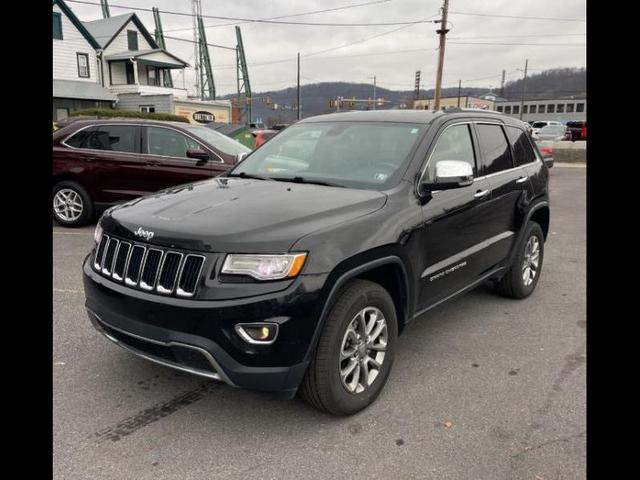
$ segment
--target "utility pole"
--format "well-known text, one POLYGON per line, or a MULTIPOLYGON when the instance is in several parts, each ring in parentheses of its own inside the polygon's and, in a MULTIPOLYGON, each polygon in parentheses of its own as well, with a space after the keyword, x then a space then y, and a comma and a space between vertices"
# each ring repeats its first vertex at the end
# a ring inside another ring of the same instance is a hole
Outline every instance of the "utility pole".
POLYGON ((526 59, 525 64, 523 83, 522 93, 519 112, 519 119, 522 120, 523 116, 523 106, 525 97, 526 87, 527 72, 528 66, 528 59, 526 59))
POLYGON ((376 110, 377 97, 376 96, 376 76, 372 76, 374 77, 368 77, 369 79, 373 79, 373 110, 376 110))
POLYGON ((440 103, 442 80, 444 57, 445 50, 446 36, 449 30, 447 27, 449 0, 444 0, 442 10, 442 16, 440 22, 440 28, 435 32, 440 35, 439 46, 438 68, 437 72, 435 93, 434 106, 434 110, 440 110, 440 103))
POLYGON ((502 73, 502 75, 500 91, 500 96, 503 97, 504 97, 504 88, 506 71, 503 68, 502 73))
POLYGON ((458 109, 460 107, 460 103, 461 85, 461 80, 459 80, 458 92, 457 105, 458 109))
POLYGON ((298 51, 297 56, 297 119, 300 120, 301 118, 301 99, 300 78, 300 54, 298 51))

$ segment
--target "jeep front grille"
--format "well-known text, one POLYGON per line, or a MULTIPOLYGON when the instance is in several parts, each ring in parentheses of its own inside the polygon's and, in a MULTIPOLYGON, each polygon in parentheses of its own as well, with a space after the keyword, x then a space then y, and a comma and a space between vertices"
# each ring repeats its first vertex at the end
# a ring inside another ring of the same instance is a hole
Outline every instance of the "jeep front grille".
POLYGON ((95 254, 94 269, 106 277, 118 282, 123 282, 128 286, 167 295, 173 294, 183 297, 190 297, 195 294, 205 259, 204 255, 192 254, 184 254, 180 252, 142 245, 118 239, 108 235, 103 235, 95 254))

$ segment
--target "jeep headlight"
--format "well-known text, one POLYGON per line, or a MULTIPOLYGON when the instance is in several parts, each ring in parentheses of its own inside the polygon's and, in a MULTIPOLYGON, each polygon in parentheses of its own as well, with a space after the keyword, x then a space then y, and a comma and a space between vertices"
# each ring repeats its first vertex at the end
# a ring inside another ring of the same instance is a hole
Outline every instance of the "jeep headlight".
POLYGON ((222 274, 239 275, 247 275, 258 280, 273 280, 296 277, 300 272, 305 262, 307 253, 295 253, 293 254, 274 255, 252 254, 228 254, 225 259, 221 272, 222 274))

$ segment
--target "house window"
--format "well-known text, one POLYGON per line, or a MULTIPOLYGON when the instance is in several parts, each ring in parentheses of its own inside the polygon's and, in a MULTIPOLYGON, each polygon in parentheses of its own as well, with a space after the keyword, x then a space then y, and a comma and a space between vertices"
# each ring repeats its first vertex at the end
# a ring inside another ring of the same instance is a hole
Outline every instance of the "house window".
POLYGON ((128 30, 127 33, 128 46, 128 50, 138 50, 138 32, 136 31, 128 30))
POLYGON ((547 107, 547 113, 554 113, 555 107, 555 105, 553 104, 548 104, 547 107))
POLYGON ((503 112, 503 106, 497 106, 497 111, 499 112, 503 112))
POLYGON ((523 114, 528 114, 528 105, 524 105, 523 108, 523 114))
POLYGON ((568 104, 567 105, 566 112, 568 113, 572 113, 574 110, 574 104, 572 103, 568 104))
POLYGON ((78 76, 81 78, 90 78, 89 61, 89 55, 85 53, 77 53, 78 76))
POLYGON ((156 67, 151 66, 147 66, 147 81, 148 85, 159 86, 158 69, 157 71, 156 67))
POLYGON ((557 104, 556 112, 559 113, 564 113, 564 104, 557 104))
POLYGON ((505 106, 505 114, 511 114, 511 106, 505 106))
POLYGON ((154 113, 155 111, 155 106, 153 105, 142 105, 138 108, 140 108, 140 112, 149 113, 154 113))
POLYGON ((53 39, 63 40, 62 27, 61 14, 56 12, 53 12, 53 39))
POLYGON ((530 114, 535 114, 537 109, 536 105, 531 105, 530 108, 530 114))
POLYGON ((576 112, 584 112, 584 108, 585 104, 583 103, 577 103, 576 106, 576 112))
POLYGON ((545 105, 538 105, 538 113, 543 114, 545 113, 545 105))
POLYGON ((519 114, 519 105, 514 105, 513 108, 513 114, 519 114))

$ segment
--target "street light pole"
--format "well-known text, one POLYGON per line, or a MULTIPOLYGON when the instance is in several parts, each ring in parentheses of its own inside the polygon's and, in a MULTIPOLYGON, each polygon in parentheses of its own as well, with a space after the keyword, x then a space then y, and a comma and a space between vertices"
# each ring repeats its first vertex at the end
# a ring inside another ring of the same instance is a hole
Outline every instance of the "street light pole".
POLYGON ((369 79, 373 79, 373 110, 376 110, 376 76, 372 76, 374 77, 368 77, 369 79))

